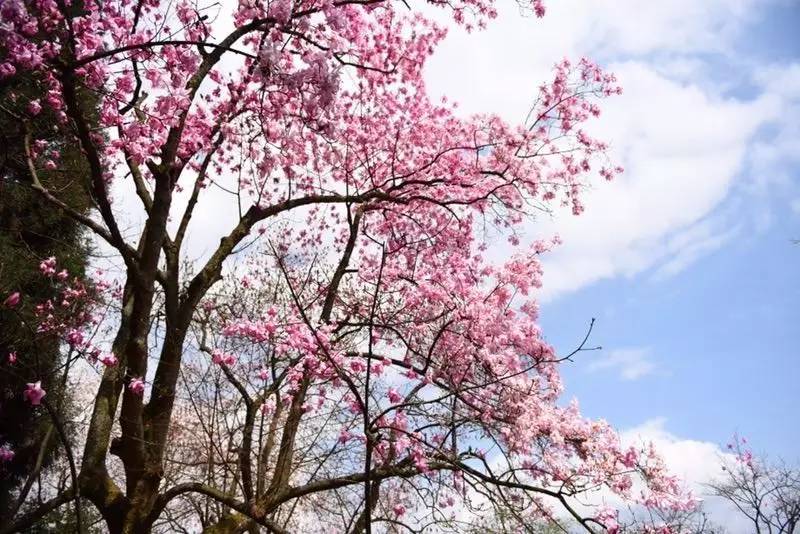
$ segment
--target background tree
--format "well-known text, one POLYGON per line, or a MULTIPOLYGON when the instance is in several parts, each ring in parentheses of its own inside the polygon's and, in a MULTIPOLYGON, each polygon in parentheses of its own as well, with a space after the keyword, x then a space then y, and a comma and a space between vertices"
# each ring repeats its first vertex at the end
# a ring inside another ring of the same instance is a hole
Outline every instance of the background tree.
POLYGON ((727 530, 711 520, 700 505, 691 510, 664 510, 654 509, 643 512, 637 511, 631 511, 632 518, 623 524, 619 532, 627 534, 726 534, 727 530))
POLYGON ((41 381, 48 394, 51 407, 63 421, 68 435, 71 403, 65 387, 71 360, 76 354, 66 354, 59 338, 38 333, 35 305, 58 296, 49 279, 41 276, 39 264, 48 257, 58 256, 65 268, 78 277, 84 276, 88 250, 83 228, 77 221, 56 210, 32 189, 25 153, 25 137, 29 135, 47 145, 53 155, 45 155, 47 162, 38 175, 45 188, 55 191, 79 213, 86 213, 90 207, 89 197, 83 186, 83 178, 88 168, 78 147, 56 127, 55 111, 39 104, 46 95, 43 86, 33 77, 19 73, 4 78, 0 84, 0 291, 4 297, 16 292, 22 295, 18 305, 0 307, 0 444, 13 451, 13 456, 0 463, 0 518, 10 519, 22 504, 35 479, 47 470, 59 448, 60 437, 44 410, 31 410, 18 388, 20 383, 41 381))
MULTIPOLYGON (((605 508, 580 514, 575 505, 584 494, 604 487, 631 501, 634 479, 643 481, 645 506, 685 510, 694 504, 652 449, 624 448, 608 423, 583 419, 576 405, 560 406, 559 358, 541 336, 532 291, 541 284, 538 257, 550 244, 518 246, 521 223, 557 202, 581 213, 580 189, 593 172, 610 179, 620 170, 607 161, 605 143, 590 137, 581 125, 599 112, 596 100, 620 92, 613 77, 588 60, 559 62, 523 124, 512 126, 493 115, 460 118, 449 104, 429 101, 421 74, 444 30, 422 17, 410 3, 385 0, 243 0, 236 4, 134 0, 66 3, 55 0, 8 0, 2 4, 0 80, 27 71, 42 86, 61 142, 77 146, 88 169, 80 182, 91 198, 90 213, 44 181, 43 170, 58 170, 57 145, 34 134, 27 116, 20 115, 29 187, 43 202, 80 223, 117 257, 119 281, 81 278, 56 257, 41 269, 60 297, 37 309, 38 330, 57 337, 101 373, 81 451, 68 452, 70 481, 41 506, 2 526, 19 532, 65 504, 75 507, 76 529, 86 529, 86 500, 114 533, 201 527, 208 532, 417 530, 422 525, 459 531, 475 505, 512 506, 514 520, 522 525, 563 509, 584 531, 618 530, 616 511, 605 508), (188 245, 199 204, 218 205, 212 228, 220 235, 200 257, 188 245), (516 250, 505 262, 486 261, 488 241, 505 236, 516 250), (141 224, 127 229, 125 216, 135 209, 143 214, 141 224), (96 336, 101 315, 112 336, 96 336), (72 313, 78 303, 94 313, 72 313)), ((457 24, 481 26, 496 15, 491 0, 429 1, 449 12, 457 24)), ((43 392, 40 384, 19 382, 16 389, 35 407, 43 392)), ((520 5, 541 17, 545 8, 535 0, 520 5)), ((19 104, 34 115, 34 101, 19 104)))
POLYGON ((717 480, 709 484, 710 492, 728 501, 750 520, 756 533, 790 534, 795 532, 800 522, 800 470, 792 467, 782 460, 771 461, 765 457, 756 457, 748 445, 746 439, 737 436, 729 446, 734 455, 733 460, 726 460, 723 465, 723 475, 717 480))

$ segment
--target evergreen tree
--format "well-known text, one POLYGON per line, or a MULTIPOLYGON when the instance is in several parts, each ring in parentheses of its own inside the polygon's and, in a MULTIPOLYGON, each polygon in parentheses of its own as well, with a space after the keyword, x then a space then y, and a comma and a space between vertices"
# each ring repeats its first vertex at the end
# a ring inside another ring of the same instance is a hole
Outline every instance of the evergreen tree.
POLYGON ((59 436, 44 406, 33 409, 22 396, 26 383, 40 380, 47 393, 48 404, 68 426, 69 399, 64 390, 64 367, 67 363, 67 355, 57 340, 38 333, 32 327, 36 304, 56 296, 53 286, 39 271, 39 263, 48 257, 57 256, 60 264, 76 275, 82 275, 87 262, 87 244, 80 227, 74 221, 45 203, 38 192, 30 187, 32 182, 26 155, 26 139, 48 139, 48 150, 59 150, 60 163, 56 171, 41 165, 42 157, 37 160, 37 176, 44 186, 57 191, 73 206, 85 212, 90 207, 90 197, 81 185, 87 167, 78 147, 60 138, 53 113, 45 105, 41 111, 20 105, 45 96, 37 80, 23 74, 3 81, 0 87, 0 293, 3 299, 16 291, 24 296, 17 306, 3 306, 0 310, 0 446, 5 445, 14 452, 13 458, 0 464, 0 518, 13 513, 16 506, 18 490, 24 487, 29 476, 34 476, 50 465, 59 449, 59 436))

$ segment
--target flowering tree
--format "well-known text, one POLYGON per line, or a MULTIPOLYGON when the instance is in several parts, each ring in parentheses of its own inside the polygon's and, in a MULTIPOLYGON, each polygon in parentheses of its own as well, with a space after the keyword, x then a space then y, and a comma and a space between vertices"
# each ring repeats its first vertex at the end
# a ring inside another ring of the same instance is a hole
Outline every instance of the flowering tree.
POLYGON ((734 458, 723 462, 722 475, 708 485, 711 493, 726 500, 751 522, 755 532, 785 533, 789 534, 795 532, 800 522, 800 470, 782 461, 769 461, 764 457, 756 457, 745 439, 736 435, 728 447, 734 458))
MULTIPOLYGON (((604 158, 605 145, 580 129, 583 122, 600 112, 595 100, 620 92, 613 77, 588 60, 559 62, 524 123, 513 126, 492 115, 461 119, 447 103, 435 104, 426 95, 421 69, 445 31, 414 11, 416 6, 388 0, 240 0, 238 4, 148 0, 6 0, 0 8, 0 84, 25 76, 46 89, 46 98, 3 105, 23 126, 45 106, 57 114, 54 126, 80 146, 89 170, 81 179, 92 198, 93 215, 77 210, 39 179, 41 169, 58 170, 59 154, 28 129, 24 145, 31 186, 51 207, 78 221, 116 253, 125 268, 120 286, 62 278, 65 299, 50 306, 93 301, 115 333, 107 344, 91 335, 102 322, 97 314, 60 317, 43 304, 39 327, 57 334, 102 371, 82 451, 74 451, 71 485, 38 508, 7 523, 5 530, 21 530, 49 511, 72 502, 79 527, 86 500, 99 511, 111 533, 199 527, 215 532, 322 530, 346 531, 460 529, 468 514, 499 506, 518 524, 563 513, 589 531, 618 529, 614 509, 579 506, 579 496, 602 487, 649 508, 680 509, 693 505, 651 449, 625 449, 606 422, 582 419, 576 405, 559 406, 558 356, 541 338, 532 290, 541 284, 538 257, 549 245, 519 246, 516 230, 534 211, 559 202, 581 213, 580 187, 593 171, 609 179, 619 171, 604 158), (216 191, 228 196, 235 221, 200 262, 183 262, 196 206, 216 191), (129 186, 147 217, 133 235, 122 227, 113 193, 129 186), (486 227, 508 236, 517 253, 500 266, 486 260, 486 227), (80 95, 92 93, 100 113, 86 109, 80 95)), ((467 28, 495 17, 491 0, 429 0, 467 28)), ((19 386, 33 408, 47 396, 38 383, 19 386)), ((57 257, 41 266, 45 277, 60 273, 57 257)), ((540 17, 545 12, 540 0, 521 5, 540 17)))
POLYGON ((704 510, 702 505, 698 504, 695 508, 680 510, 648 509, 643 514, 641 510, 631 510, 626 520, 620 527, 620 534, 657 534, 675 532, 683 534, 727 534, 725 528, 712 522, 704 510))

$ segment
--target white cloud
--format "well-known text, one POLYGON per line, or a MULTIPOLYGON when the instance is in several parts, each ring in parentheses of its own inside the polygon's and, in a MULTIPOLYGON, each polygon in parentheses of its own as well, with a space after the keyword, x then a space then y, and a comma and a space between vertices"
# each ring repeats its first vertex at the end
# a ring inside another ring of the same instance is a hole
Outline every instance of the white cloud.
POLYGON ((590 21, 583 28, 580 38, 593 49, 607 50, 611 53, 642 54, 667 51, 678 52, 692 52, 698 49, 723 51, 744 22, 753 15, 752 6, 755 0, 708 0, 701 2, 690 0, 674 0, 670 2, 644 3, 637 0, 602 0, 591 3, 575 2, 563 11, 566 24, 574 17, 590 21), (578 17, 574 15, 585 10, 586 14, 578 17))
POLYGON ((464 113, 493 111, 514 122, 525 114, 539 84, 548 78, 550 66, 564 56, 601 56, 620 79, 626 94, 604 103, 604 115, 593 126, 594 131, 612 142, 613 155, 627 170, 614 184, 596 183, 585 194, 586 213, 577 218, 560 211, 529 226, 528 235, 537 238, 560 234, 565 244, 545 257, 545 283, 541 298, 545 301, 602 279, 634 275, 653 268, 657 277, 671 276, 734 238, 743 228, 714 215, 749 168, 774 178, 778 167, 797 146, 794 131, 781 126, 779 143, 756 142, 759 132, 767 125, 792 125, 786 110, 799 93, 792 90, 800 78, 798 66, 774 65, 755 74, 756 97, 729 97, 729 85, 709 79, 710 55, 722 56, 741 29, 759 15, 753 0, 724 0, 645 3, 629 0, 601 0, 589 3, 566 0, 550 3, 548 15, 540 21, 519 17, 515 10, 506 9, 487 31, 468 35, 455 28, 432 59, 426 75, 432 94, 446 94, 459 102, 464 113))
POLYGON ((681 478, 692 491, 703 499, 703 507, 712 522, 724 526, 729 534, 749 534, 753 528, 744 517, 730 504, 719 498, 708 495, 706 484, 722 475, 721 462, 728 455, 716 443, 681 438, 667 431, 665 418, 655 418, 620 433, 623 444, 630 445, 652 442, 672 473, 681 478))
POLYGON ((590 372, 595 372, 605 370, 613 370, 617 372, 622 380, 634 381, 652 374, 657 371, 657 366, 651 357, 651 350, 648 348, 627 348, 612 351, 607 355, 591 360, 586 369, 590 372))

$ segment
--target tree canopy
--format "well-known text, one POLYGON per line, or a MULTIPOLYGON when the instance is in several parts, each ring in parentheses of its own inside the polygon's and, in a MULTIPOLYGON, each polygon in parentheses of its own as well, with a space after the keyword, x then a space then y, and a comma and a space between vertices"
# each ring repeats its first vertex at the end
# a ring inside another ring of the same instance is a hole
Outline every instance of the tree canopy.
MULTIPOLYGON (((41 283, 50 284, 59 296, 36 306, 36 329, 57 338, 99 374, 80 448, 70 452, 70 484, 37 509, 16 517, 2 529, 20 531, 60 506, 74 506, 77 530, 86 529, 87 506, 98 511, 110 532, 197 530, 233 532, 468 530, 472 518, 498 509, 517 526, 564 517, 588 532, 619 530, 616 507, 584 504, 593 493, 649 508, 682 510, 695 503, 652 448, 625 447, 607 422, 582 418, 576 404, 561 405, 558 366, 566 358, 546 343, 538 325, 535 289, 542 284, 539 257, 552 243, 521 244, 520 233, 537 212, 564 204, 580 215, 582 186, 594 175, 609 179, 621 171, 606 156, 607 143, 591 136, 583 125, 601 112, 597 102, 620 92, 615 78, 588 59, 560 62, 536 94, 528 117, 513 126, 492 114, 463 118, 449 102, 433 102, 424 90, 423 67, 446 31, 421 14, 422 3, 384 0, 241 0, 237 3, 146 0, 9 0, 0 5, 0 78, 3 84, 24 74, 38 93, 18 96, 12 116, 21 123, 25 182, 43 208, 78 223, 117 258, 119 270, 88 277, 61 255, 40 264, 41 283), (90 207, 47 180, 47 174, 66 169, 65 147, 74 147, 85 168, 78 183, 89 195, 90 207), (211 229, 216 235, 202 255, 189 250, 191 236, 211 229), (507 260, 491 259, 488 244, 506 238, 514 251, 507 260), (43 113, 53 114, 54 138, 28 127, 43 113), (214 221, 197 218, 198 207, 214 202, 214 221), (143 214, 141 224, 130 224, 131 205, 143 214)), ((497 15, 491 0, 431 0, 425 4, 448 11, 455 24, 480 28, 497 15)), ((48 397, 39 379, 16 387, 28 410, 46 409, 48 397)), ((524 11, 544 16, 541 0, 519 2, 524 11)), ((7 289, 33 301, 26 287, 7 289)))

